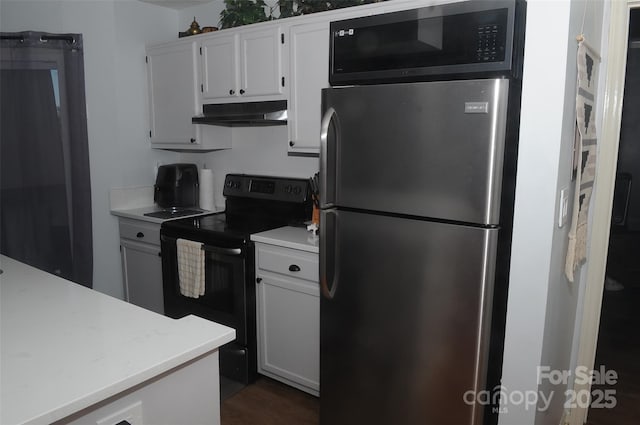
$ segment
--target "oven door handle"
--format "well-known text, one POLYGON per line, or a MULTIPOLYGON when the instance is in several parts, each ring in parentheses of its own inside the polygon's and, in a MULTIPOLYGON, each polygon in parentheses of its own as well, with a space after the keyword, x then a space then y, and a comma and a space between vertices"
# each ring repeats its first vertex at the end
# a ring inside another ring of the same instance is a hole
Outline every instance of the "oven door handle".
POLYGON ((235 256, 242 255, 242 249, 240 248, 226 248, 207 245, 202 244, 202 250, 208 252, 225 255, 233 255, 235 256))
MULTIPOLYGON (((210 252, 218 254, 225 255, 237 256, 242 255, 242 248, 230 248, 220 247, 203 244, 202 249, 203 251, 210 252)), ((175 244, 177 239, 172 237, 161 235, 161 241, 175 244)))

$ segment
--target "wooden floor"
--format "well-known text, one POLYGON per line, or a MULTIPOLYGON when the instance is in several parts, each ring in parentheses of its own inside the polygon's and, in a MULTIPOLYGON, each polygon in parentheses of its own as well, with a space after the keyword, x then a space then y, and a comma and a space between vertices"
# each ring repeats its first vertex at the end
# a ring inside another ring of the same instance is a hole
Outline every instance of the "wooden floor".
POLYGON ((260 377, 255 383, 250 385, 223 401, 221 408, 221 425, 319 425, 319 399, 303 392, 265 377, 260 377))
POLYGON ((588 425, 640 425, 640 261, 640 233, 612 234, 607 267, 607 275, 623 285, 624 289, 620 291, 604 291, 595 369, 602 365, 608 370, 616 370, 619 378, 616 385, 593 386, 597 390, 615 390, 617 405, 613 408, 590 408, 588 416, 588 425))

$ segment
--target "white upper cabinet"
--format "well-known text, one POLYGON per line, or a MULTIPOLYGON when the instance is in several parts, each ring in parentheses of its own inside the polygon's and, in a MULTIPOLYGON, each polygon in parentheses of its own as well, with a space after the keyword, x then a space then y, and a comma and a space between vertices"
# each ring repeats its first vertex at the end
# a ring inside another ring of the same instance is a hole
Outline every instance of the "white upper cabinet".
POLYGON ((209 103, 229 103, 276 100, 288 100, 288 153, 292 155, 318 155, 321 114, 321 90, 328 87, 329 59, 329 26, 332 21, 422 6, 424 0, 397 0, 262 23, 204 34, 147 48, 150 116, 150 138, 152 147, 176 150, 211 150, 231 148, 231 131, 229 127, 192 124, 191 117, 202 114, 202 105, 209 103))
POLYGON ((225 35, 227 36, 219 35, 202 41, 201 46, 203 76, 202 97, 205 99, 217 99, 234 97, 238 91, 239 84, 238 47, 237 34, 225 35))
POLYGON ((284 88, 282 56, 283 44, 282 32, 280 26, 269 26, 251 30, 249 29, 236 30, 227 34, 218 33, 201 41, 202 55, 203 76, 202 95, 203 101, 228 102, 258 100, 274 100, 283 97, 284 88))
POLYGON ((199 137, 196 126, 192 125, 191 118, 200 113, 199 90, 199 62, 196 42, 185 42, 147 48, 147 64, 149 93, 150 129, 150 136, 152 145, 188 145, 197 144, 199 137))
POLYGON ((224 149, 231 148, 231 132, 229 128, 198 125, 192 124, 192 117, 201 114, 201 84, 199 44, 194 40, 166 44, 147 48, 147 66, 149 97, 149 132, 151 147, 163 149, 196 151, 224 149))
POLYGON ((240 34, 241 60, 241 81, 240 96, 259 96, 282 95, 284 85, 282 69, 282 53, 284 41, 280 26, 250 31, 245 31, 240 34))
POLYGON ((290 79, 288 113, 289 144, 288 151, 293 154, 319 154, 321 110, 321 90, 329 86, 328 78, 329 38, 329 21, 312 23, 292 26, 289 33, 289 67, 290 79))

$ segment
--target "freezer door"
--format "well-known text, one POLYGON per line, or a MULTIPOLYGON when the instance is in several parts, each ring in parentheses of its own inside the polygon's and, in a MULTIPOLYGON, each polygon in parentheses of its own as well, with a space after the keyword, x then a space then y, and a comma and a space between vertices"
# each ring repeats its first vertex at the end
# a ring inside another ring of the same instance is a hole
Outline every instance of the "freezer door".
POLYGON ((465 403, 473 398, 473 393, 464 393, 484 389, 485 382, 496 245, 498 230, 336 210, 322 210, 321 245, 321 344, 320 383, 321 425, 394 425, 478 425, 482 423, 483 406, 465 403))
POLYGON ((398 213, 472 223, 499 224, 500 195, 504 150, 509 80, 505 79, 476 80, 377 85, 324 89, 322 94, 323 112, 321 142, 321 173, 323 192, 320 200, 326 208, 333 205, 369 210, 398 213))

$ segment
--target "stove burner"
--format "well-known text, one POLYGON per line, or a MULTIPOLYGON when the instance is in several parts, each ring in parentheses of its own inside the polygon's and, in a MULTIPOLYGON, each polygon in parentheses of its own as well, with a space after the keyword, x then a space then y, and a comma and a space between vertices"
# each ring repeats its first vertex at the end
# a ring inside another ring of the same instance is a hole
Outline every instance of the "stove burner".
POLYGON ((163 219, 167 219, 186 216, 200 214, 206 211, 199 209, 194 209, 178 208, 174 207, 172 208, 168 208, 161 210, 149 213, 145 213, 144 216, 146 216, 163 219))

